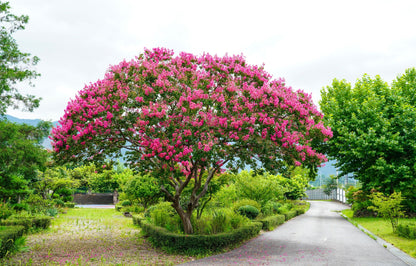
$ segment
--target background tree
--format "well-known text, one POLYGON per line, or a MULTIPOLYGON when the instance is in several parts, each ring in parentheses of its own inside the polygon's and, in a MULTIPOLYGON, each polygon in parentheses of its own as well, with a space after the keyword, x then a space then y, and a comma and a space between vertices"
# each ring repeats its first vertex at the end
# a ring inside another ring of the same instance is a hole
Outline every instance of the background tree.
POLYGON ((332 192, 338 188, 338 176, 330 175, 330 179, 325 183, 323 192, 328 196, 330 196, 332 192))
POLYGON ((288 172, 288 176, 284 177, 284 175, 278 176, 279 184, 283 187, 284 195, 286 199, 294 200, 299 199, 306 195, 305 191, 308 185, 310 179, 309 172, 307 169, 300 167, 291 167, 288 172))
POLYGON ((124 192, 129 199, 138 201, 141 205, 142 204, 145 210, 150 206, 159 202, 161 197, 163 197, 163 192, 161 192, 159 180, 149 174, 145 175, 136 174, 132 174, 131 177, 127 181, 122 187, 124 192))
POLYGON ((322 151, 338 161, 336 165, 342 172, 341 176, 351 172, 357 180, 362 182, 363 189, 368 192, 373 188, 385 194, 389 195, 396 191, 401 192, 406 199, 404 204, 408 210, 416 212, 416 161, 416 129, 414 125, 416 120, 416 69, 407 69, 405 74, 397 78, 390 86, 378 76, 374 78, 364 75, 362 79, 358 80, 353 88, 344 80, 340 81, 335 79, 331 85, 321 91, 321 108, 325 115, 324 119, 326 124, 331 127, 334 135, 332 139, 326 143, 322 151))
POLYGON ((32 56, 28 53, 21 52, 17 44, 12 35, 17 31, 25 29, 25 25, 28 21, 28 16, 23 15, 19 16, 10 13, 10 7, 8 2, 0 1, 0 85, 0 115, 4 115, 6 112, 8 107, 19 108, 19 104, 23 104, 24 108, 30 111, 39 106, 40 99, 32 95, 22 95, 15 86, 17 82, 28 81, 30 86, 31 85, 30 81, 34 78, 40 75, 33 70, 30 69, 31 66, 35 66, 39 60, 36 56, 32 56))
POLYGON ((261 175, 257 174, 253 171, 242 171, 237 175, 235 177, 235 183, 237 194, 240 198, 244 198, 254 200, 264 206, 268 201, 275 200, 283 199, 283 195, 284 191, 282 186, 279 183, 279 177, 271 175, 264 173, 261 175))
POLYGON ((72 188, 78 186, 78 180, 71 179, 69 174, 66 168, 61 166, 57 166, 53 167, 46 168, 43 172, 38 170, 37 178, 38 180, 32 185, 44 199, 49 199, 53 198, 55 193, 60 190, 66 188, 72 188))
POLYGON ((82 190, 85 190, 85 192, 90 192, 92 188, 91 182, 97 177, 98 173, 97 167, 96 167, 94 163, 90 163, 90 164, 78 166, 70 170, 70 175, 72 179, 76 180, 79 185, 78 188, 82 190))
POLYGON ((325 155, 316 152, 313 148, 332 135, 331 130, 324 127, 321 114, 313 104, 310 96, 301 91, 295 92, 281 80, 275 80, 261 67, 248 65, 243 56, 229 56, 219 57, 206 54, 198 57, 184 52, 175 58, 171 50, 158 49, 148 50, 134 60, 111 67, 105 78, 85 87, 67 107, 58 127, 54 129, 52 135, 53 145, 58 159, 66 161, 103 160, 122 156, 141 173, 148 171, 161 179, 161 189, 181 218, 185 233, 192 233, 191 215, 208 189, 210 181, 222 168, 241 169, 248 165, 253 169, 263 167, 267 170, 277 172, 287 165, 303 165, 311 169, 311 174, 315 173, 318 165, 325 160, 325 155), (181 205, 181 195, 192 179, 192 194, 185 209, 181 205))
POLYGON ((51 123, 47 122, 40 122, 37 127, 30 126, 25 124, 20 125, 0 119, 0 197, 4 200, 10 198, 16 202, 20 197, 30 193, 29 186, 37 180, 37 170, 44 171, 49 154, 40 144, 49 133, 51 123))

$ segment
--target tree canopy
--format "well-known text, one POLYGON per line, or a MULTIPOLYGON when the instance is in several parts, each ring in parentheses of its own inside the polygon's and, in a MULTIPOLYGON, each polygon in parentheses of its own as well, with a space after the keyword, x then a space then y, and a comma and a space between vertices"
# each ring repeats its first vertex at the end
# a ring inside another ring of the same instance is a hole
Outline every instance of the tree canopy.
POLYGON ((247 64, 243 56, 227 56, 221 57, 204 54, 200 57, 184 52, 175 57, 172 51, 161 48, 146 51, 133 60, 112 66, 103 79, 86 86, 68 105, 58 127, 52 130, 52 140, 57 159, 66 161, 95 160, 124 156, 131 165, 142 172, 150 172, 165 181, 161 188, 184 222, 185 232, 189 234, 192 230, 189 218, 201 197, 205 195, 210 181, 216 173, 224 169, 241 169, 248 165, 254 169, 261 167, 274 173, 289 165, 304 165, 313 171, 327 158, 321 153, 316 152, 315 148, 332 136, 332 131, 323 125, 322 115, 314 105, 310 96, 302 91, 295 92, 281 80, 275 80, 261 67, 247 64), (180 205, 180 195, 191 180, 195 180, 193 192, 185 211, 180 205), (171 186, 173 190, 169 190, 165 186, 171 186), (202 178, 207 173, 206 179, 202 178))
POLYGON ((347 81, 335 79, 331 85, 321 91, 322 99, 320 103, 326 125, 330 126, 334 134, 333 138, 326 143, 323 151, 332 158, 337 159, 337 166, 342 171, 341 175, 353 173, 367 191, 373 188, 390 195, 395 191, 401 191, 406 198, 407 207, 416 212, 416 197, 414 193, 416 189, 416 129, 414 125, 416 120, 416 69, 408 69, 408 70, 389 85, 378 76, 374 78, 364 75, 362 79, 358 80, 353 88, 347 81))
POLYGON ((31 85, 30 81, 40 75, 36 71, 31 69, 31 67, 36 65, 40 59, 35 56, 32 57, 30 53, 20 52, 18 45, 12 35, 17 31, 25 29, 25 25, 28 21, 29 17, 24 15, 18 16, 10 13, 10 7, 8 2, 0 1, 0 85, 0 115, 4 115, 6 112, 8 107, 19 108, 22 103, 24 108, 30 111, 39 106, 40 99, 32 95, 22 95, 16 87, 16 84, 23 81, 29 81, 29 85, 31 85))
POLYGON ((37 170, 44 170, 48 157, 48 153, 40 144, 49 133, 50 126, 50 122, 40 122, 37 127, 30 126, 25 124, 20 125, 4 120, 0 119, 0 198, 4 200, 10 198, 14 200, 21 196, 29 193, 29 184, 37 181, 37 170))

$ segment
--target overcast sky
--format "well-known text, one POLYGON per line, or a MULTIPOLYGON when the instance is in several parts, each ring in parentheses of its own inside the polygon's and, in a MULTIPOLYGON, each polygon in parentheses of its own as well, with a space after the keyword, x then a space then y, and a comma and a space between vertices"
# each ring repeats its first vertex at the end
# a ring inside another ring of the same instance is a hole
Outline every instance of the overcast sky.
POLYGON ((25 30, 17 32, 14 36, 22 51, 38 56, 41 60, 35 69, 42 75, 35 82, 35 87, 28 90, 20 89, 43 98, 40 107, 32 113, 9 110, 8 114, 22 118, 38 118, 55 121, 61 117, 67 104, 85 85, 102 78, 109 65, 114 65, 125 59, 129 60, 142 53, 144 48, 165 47, 174 50, 176 54, 183 51, 200 55, 204 52, 220 55, 243 54, 249 64, 262 65, 275 78, 284 78, 288 86, 311 93, 315 103, 319 102, 321 89, 331 84, 334 78, 345 79, 353 83, 365 73, 372 76, 379 75, 389 83, 408 68, 416 66, 416 1, 407 0, 381 1, 354 0, 342 1, 333 0, 325 1, 313 0, 299 1, 229 1, 225 0, 197 1, 185 1, 169 0, 165 1, 101 0, 11 0, 12 13, 28 15, 30 19, 25 30))

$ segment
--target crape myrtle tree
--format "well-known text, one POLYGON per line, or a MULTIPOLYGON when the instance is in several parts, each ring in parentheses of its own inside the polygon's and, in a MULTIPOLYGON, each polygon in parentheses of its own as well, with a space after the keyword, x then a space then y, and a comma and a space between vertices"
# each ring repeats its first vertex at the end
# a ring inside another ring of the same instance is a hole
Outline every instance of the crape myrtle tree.
POLYGON ((160 179, 162 190, 182 220, 185 233, 193 233, 190 217, 198 204, 200 198, 204 196, 214 175, 226 169, 240 169, 247 165, 254 169, 262 167, 272 172, 278 171, 285 165, 304 165, 314 170, 326 159, 324 155, 315 151, 314 147, 323 143, 333 132, 322 123, 323 116, 313 104, 310 96, 301 91, 295 92, 281 80, 274 80, 263 68, 247 64, 243 56, 227 56, 221 57, 205 54, 198 56, 184 52, 175 57, 173 51, 161 48, 146 51, 133 60, 123 62, 110 68, 103 79, 85 86, 73 100, 69 102, 59 126, 52 130, 52 139, 57 158, 64 161, 101 160, 123 156, 134 168, 143 173, 149 172, 160 179), (181 206, 181 194, 190 183, 194 187, 185 208, 181 206))
POLYGON ((332 128, 334 137, 323 145, 323 150, 328 156, 337 160, 336 166, 342 171, 341 175, 351 173, 362 183, 364 191, 369 193, 373 188, 387 195, 400 191, 406 199, 403 203, 408 211, 416 212, 416 129, 415 125, 416 117, 416 69, 412 68, 408 70, 389 85, 378 76, 371 78, 366 74, 353 85, 344 80, 334 80, 331 86, 326 87, 321 93, 321 109, 325 115, 325 123, 332 128))

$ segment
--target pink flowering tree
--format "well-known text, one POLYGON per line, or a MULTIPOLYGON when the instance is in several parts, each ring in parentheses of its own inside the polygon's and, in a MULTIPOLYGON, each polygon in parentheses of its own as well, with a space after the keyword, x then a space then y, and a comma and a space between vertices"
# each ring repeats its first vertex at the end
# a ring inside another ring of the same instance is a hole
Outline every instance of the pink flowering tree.
POLYGON ((304 166, 313 170, 327 159, 324 155, 316 152, 316 148, 332 136, 331 130, 322 124, 323 116, 314 105, 309 95, 301 91, 295 92, 281 80, 275 80, 261 67, 247 64, 243 56, 227 56, 221 57, 204 54, 200 57, 185 52, 175 57, 171 50, 158 48, 146 51, 131 62, 124 61, 110 68, 103 79, 88 85, 69 103, 59 125, 52 132, 53 145, 58 159, 65 161, 98 160, 123 156, 134 167, 140 171, 153 173, 161 179, 161 189, 182 219, 185 233, 192 234, 193 230, 190 218, 199 201, 205 194, 214 175, 226 169, 240 169, 249 165, 253 169, 261 167, 271 172, 276 172, 289 165, 304 166), (188 185, 192 187, 188 203, 183 208, 180 203, 182 193, 188 185))

